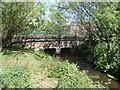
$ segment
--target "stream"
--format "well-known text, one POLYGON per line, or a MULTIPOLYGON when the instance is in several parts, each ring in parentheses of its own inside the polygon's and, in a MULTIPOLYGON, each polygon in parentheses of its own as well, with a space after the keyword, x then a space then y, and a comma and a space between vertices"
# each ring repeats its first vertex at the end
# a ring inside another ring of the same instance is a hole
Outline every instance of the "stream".
MULTIPOLYGON (((55 58, 57 58, 59 60, 65 62, 63 61, 67 60, 71 63, 77 64, 76 65, 76 66, 81 72, 81 70, 85 70, 89 77, 90 78, 92 79, 94 83, 100 82, 101 84, 107 88, 111 89, 120 90, 120 83, 117 81, 111 79, 107 76, 108 75, 97 70, 95 70, 95 69, 92 64, 91 64, 86 60, 81 57, 74 55, 71 54, 70 51, 66 50, 62 50, 64 51, 60 54, 55 56, 55 58)), ((54 56, 53 53, 54 55, 55 49, 51 50, 53 49, 48 49, 44 51, 52 56, 54 56)))
POLYGON ((101 73, 100 71, 94 69, 94 67, 88 62, 82 58, 80 58, 80 57, 68 54, 64 53, 66 54, 61 54, 56 56, 56 58, 57 58, 62 61, 66 60, 66 59, 71 63, 77 64, 76 65, 79 70, 86 70, 87 73, 90 78, 95 82, 99 81, 101 84, 108 88, 113 89, 120 90, 120 83, 117 81, 110 79, 105 73, 101 73))

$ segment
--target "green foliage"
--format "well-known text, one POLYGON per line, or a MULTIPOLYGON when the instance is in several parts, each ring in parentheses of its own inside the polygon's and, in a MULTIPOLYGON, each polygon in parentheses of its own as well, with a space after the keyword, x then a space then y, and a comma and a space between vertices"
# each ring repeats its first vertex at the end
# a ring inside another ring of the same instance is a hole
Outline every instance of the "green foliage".
POLYGON ((107 49, 107 43, 103 42, 105 43, 101 43, 96 46, 95 51, 96 49, 95 55, 96 59, 94 63, 95 64, 97 69, 99 69, 104 72, 106 72, 112 75, 116 78, 119 78, 120 74, 119 76, 120 64, 120 60, 115 56, 116 52, 114 50, 110 52, 107 51, 108 47, 107 49))
POLYGON ((45 31, 45 35, 48 35, 46 36, 50 35, 54 35, 55 36, 59 34, 57 33, 61 33, 62 34, 64 30, 64 26, 66 25, 66 19, 63 14, 61 8, 58 6, 61 4, 57 3, 54 3, 56 4, 49 5, 48 12, 49 10, 49 16, 48 14, 49 19, 45 19, 44 17, 44 21, 43 24, 44 24, 42 30, 45 31))
POLYGON ((60 62, 56 64, 56 65, 51 67, 49 70, 49 76, 48 74, 49 77, 60 78, 70 75, 75 74, 73 73, 77 71, 77 70, 76 66, 74 64, 70 64, 67 60, 66 62, 61 62, 63 63, 60 62))
POLYGON ((96 54, 97 60, 94 61, 96 62, 94 62, 96 66, 96 68, 99 68, 105 71, 107 71, 105 70, 110 68, 107 66, 107 44, 105 43, 101 43, 97 45, 95 49, 96 50, 96 54))
POLYGON ((94 46, 90 45, 87 43, 80 45, 79 48, 78 54, 82 57, 86 59, 90 62, 93 62, 94 54, 94 46))
POLYGON ((118 3, 100 3, 99 2, 97 11, 95 15, 95 16, 97 23, 96 22, 98 29, 99 29, 97 35, 96 33, 96 38, 98 41, 97 45, 95 47, 95 62, 94 62, 96 66, 96 68, 100 69, 101 71, 106 72, 111 75, 118 79, 120 79, 119 76, 120 76, 119 72, 120 74, 120 64, 119 53, 120 55, 119 50, 119 27, 118 23, 119 19, 118 21, 119 17, 118 19, 119 9, 117 12, 117 6, 119 6, 118 3))
POLYGON ((35 29, 40 26, 39 25, 40 22, 39 17, 41 17, 44 13, 44 6, 43 4, 39 2, 38 4, 37 2, 37 6, 34 2, 28 2, 30 3, 24 2, 2 2, 1 6, 2 10, 2 31, 1 29, 2 41, 3 43, 2 44, 3 48, 10 44, 11 43, 14 36, 17 35, 15 36, 24 35, 29 35, 34 32, 34 28, 35 29))
POLYGON ((100 84, 96 84, 98 85, 93 84, 92 80, 90 80, 86 73, 87 72, 82 72, 78 71, 78 70, 75 64, 71 64, 67 61, 65 62, 60 63, 62 62, 60 62, 56 64, 49 69, 49 73, 48 77, 53 78, 57 78, 59 79, 58 84, 56 88, 56 89, 59 88, 93 88, 97 87, 101 88, 99 87, 103 88, 104 87, 100 84))
POLYGON ((84 24, 91 21, 93 19, 92 15, 93 15, 95 11, 95 6, 96 8, 95 3, 87 2, 60 2, 61 12, 62 10, 63 16, 64 14, 66 18, 72 23, 72 22, 78 24, 79 27, 80 24, 84 24))
MULTIPOLYGON (((111 3, 105 2, 101 3, 97 3, 96 6, 96 11, 94 13, 94 20, 96 23, 98 30, 92 35, 89 36, 94 37, 94 39, 91 44, 85 42, 82 46, 81 44, 79 51, 80 55, 87 59, 95 64, 96 68, 111 75, 115 78, 119 79, 120 81, 119 75, 120 77, 120 56, 119 58, 120 52, 119 53, 120 44, 119 39, 120 35, 119 30, 120 32, 119 23, 120 20, 119 15, 120 12, 119 7, 119 3, 113 2, 111 3)), ((90 12, 86 12, 89 14, 90 14, 90 12)))
MULTIPOLYGON (((4 68, 2 75, 0 76, 2 83, 2 88, 27 88, 31 87, 30 80, 32 78, 32 74, 30 77, 30 73, 34 74, 31 72, 38 73, 40 69, 41 70, 47 70, 46 75, 47 76, 50 78, 56 78, 58 80, 58 84, 56 88, 56 89, 61 88, 83 88, 104 87, 100 84, 94 85, 93 81, 89 78, 86 72, 83 72, 79 71, 75 64, 72 64, 67 61, 63 62, 58 61, 58 60, 53 58, 47 54, 41 52, 31 51, 31 53, 29 52, 30 53, 25 52, 25 54, 29 56, 25 57, 24 58, 28 58, 25 60, 29 60, 29 62, 33 59, 31 58, 36 56, 37 58, 37 62, 34 57, 34 60, 31 62, 35 65, 25 64, 26 66, 21 65, 19 66, 19 63, 16 64, 17 66, 4 67, 3 70, 4 68), (34 66, 34 67, 27 68, 27 66, 34 66), (30 68, 36 68, 32 70, 30 68), (34 63, 35 60, 36 63, 34 63), (29 69, 30 71, 29 73, 29 69), (28 55, 29 54, 31 55, 28 55)), ((24 53, 18 53, 17 57, 11 56, 15 54, 7 55, 2 55, 5 57, 5 56, 9 58, 6 59, 13 59, 18 57, 19 56, 23 57, 24 56, 24 53)), ((8 65, 6 63, 5 61, 4 65, 8 65)), ((1 60, 6 60, 4 57, 4 59, 1 60)), ((42 71, 40 71, 40 72, 44 72, 42 71)), ((23 58, 22 59, 20 60, 23 60, 23 58)), ((41 76, 40 77, 41 79, 41 76)))
POLYGON ((37 51, 39 52, 33 52, 33 56, 34 56, 36 60, 48 60, 46 59, 52 60, 52 57, 45 53, 41 52, 37 51))
POLYGON ((98 85, 93 84, 92 80, 90 80, 85 72, 76 72, 75 74, 70 76, 64 77, 63 77, 59 80, 58 85, 56 88, 102 88, 104 87, 100 84, 96 84, 98 85))
POLYGON ((30 74, 26 67, 22 67, 12 66, 10 67, 8 67, 1 76, 2 80, 2 88, 29 88, 30 86, 30 81, 29 83, 30 75, 30 74))

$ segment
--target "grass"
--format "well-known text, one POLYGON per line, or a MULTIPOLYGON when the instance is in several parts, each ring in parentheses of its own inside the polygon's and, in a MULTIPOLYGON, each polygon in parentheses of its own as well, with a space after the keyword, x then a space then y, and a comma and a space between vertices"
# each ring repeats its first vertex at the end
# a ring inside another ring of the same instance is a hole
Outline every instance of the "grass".
POLYGON ((56 59, 50 56, 49 55, 42 52, 27 51, 23 52, 17 51, 18 52, 13 51, 8 54, 6 53, 0 53, 0 55, 1 61, 0 59, 2 71, 0 78, 2 79, 2 88, 40 88, 78 88, 103 88, 103 87, 100 83, 96 84, 93 83, 93 82, 88 76, 85 71, 80 71, 76 68, 75 64, 71 64, 67 61, 63 62, 59 62, 61 61, 56 59))

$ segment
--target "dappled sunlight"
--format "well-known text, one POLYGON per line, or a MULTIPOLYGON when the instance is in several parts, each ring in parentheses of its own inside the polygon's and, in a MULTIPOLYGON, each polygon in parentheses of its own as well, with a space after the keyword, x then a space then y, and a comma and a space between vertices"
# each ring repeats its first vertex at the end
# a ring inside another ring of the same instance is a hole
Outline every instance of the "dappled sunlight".
POLYGON ((119 31, 120 27, 120 2, 113 2, 114 0, 110 2, 68 2, 56 2, 58 1, 52 2, 53 1, 47 2, 42 1, 40 2, 36 1, 30 2, 29 1, 25 2, 22 1, 18 2, 15 0, 15 2, 9 2, 2 0, 0 5, 1 7, 0 11, 2 24, 0 25, 1 29, 0 36, 0 82, 2 82, 0 89, 19 88, 26 88, 24 89, 33 88, 49 88, 53 89, 66 88, 92 88, 90 89, 97 88, 95 89, 102 88, 111 89, 115 88, 116 89, 120 88, 120 56, 119 47, 120 35, 119 31))

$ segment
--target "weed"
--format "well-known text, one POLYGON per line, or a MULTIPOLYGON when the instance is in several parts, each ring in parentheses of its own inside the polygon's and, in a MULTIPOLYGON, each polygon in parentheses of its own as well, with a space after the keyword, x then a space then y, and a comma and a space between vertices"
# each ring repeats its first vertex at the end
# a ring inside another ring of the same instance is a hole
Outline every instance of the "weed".
POLYGON ((8 67, 2 75, 1 74, 2 80, 2 88, 26 88, 30 87, 29 78, 30 80, 30 74, 26 67, 22 67, 12 66, 13 67, 8 67))
POLYGON ((102 87, 102 88, 104 87, 100 84, 96 85, 92 83, 94 82, 90 79, 89 78, 85 71, 83 72, 78 71, 78 70, 75 65, 76 64, 71 64, 67 61, 65 62, 60 62, 55 65, 56 66, 51 67, 51 69, 49 69, 49 73, 48 77, 53 78, 57 78, 59 79, 58 84, 56 88, 91 88, 100 87, 98 88, 102 87))

